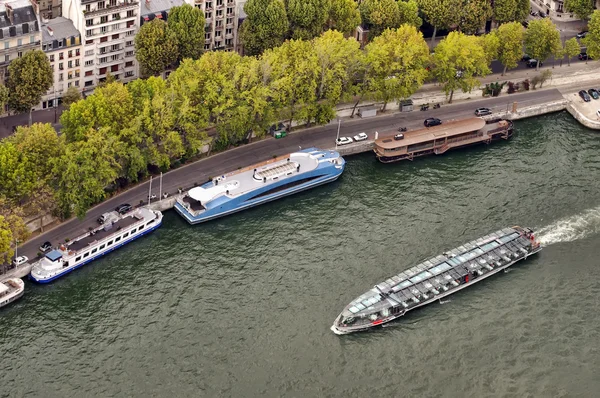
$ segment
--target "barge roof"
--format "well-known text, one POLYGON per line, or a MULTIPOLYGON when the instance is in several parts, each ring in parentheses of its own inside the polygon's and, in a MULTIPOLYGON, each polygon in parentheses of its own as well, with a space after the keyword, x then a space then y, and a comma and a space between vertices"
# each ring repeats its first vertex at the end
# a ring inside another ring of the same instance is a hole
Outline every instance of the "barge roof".
POLYGON ((375 140, 375 146, 385 149, 393 149, 410 145, 422 143, 469 132, 483 129, 486 125, 486 121, 478 116, 465 119, 448 121, 436 126, 405 132, 403 140, 394 140, 393 137, 385 137, 375 140))

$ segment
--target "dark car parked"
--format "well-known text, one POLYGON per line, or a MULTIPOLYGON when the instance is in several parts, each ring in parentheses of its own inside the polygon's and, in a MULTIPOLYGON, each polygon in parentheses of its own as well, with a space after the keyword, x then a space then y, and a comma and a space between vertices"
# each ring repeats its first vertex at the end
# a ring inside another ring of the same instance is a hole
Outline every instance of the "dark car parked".
POLYGON ((526 62, 530 60, 532 58, 529 55, 525 54, 524 54, 521 60, 522 61, 526 62))
POLYGON ((532 58, 527 61, 527 67, 532 68, 533 68, 537 67, 538 61, 540 68, 543 64, 542 62, 532 58))
POLYGON ((51 242, 47 241, 46 241, 39 247, 40 251, 44 253, 52 249, 52 245, 51 242))
POLYGON ((583 31, 579 33, 575 36, 578 38, 585 38, 587 36, 588 32, 589 31, 583 31))
POLYGON ((442 123, 442 121, 440 119, 436 118, 429 118, 424 121, 424 126, 426 127, 430 127, 443 124, 442 123))
POLYGON ((584 101, 585 102, 590 102, 591 100, 590 96, 588 94, 585 90, 581 90, 580 92, 579 90, 579 95, 584 101))
POLYGON ((475 114, 476 116, 480 116, 491 115, 492 113, 491 109, 482 107, 483 108, 478 108, 475 110, 475 114))
POLYGON ((589 55, 585 52, 581 52, 578 56, 579 60, 592 60, 592 57, 588 56, 589 55))
POLYGON ((595 89, 593 88, 588 90, 588 94, 594 99, 596 100, 600 98, 600 93, 595 89))
POLYGON ((132 210, 132 206, 129 204, 121 204, 115 209, 118 213, 123 214, 124 214, 132 210))

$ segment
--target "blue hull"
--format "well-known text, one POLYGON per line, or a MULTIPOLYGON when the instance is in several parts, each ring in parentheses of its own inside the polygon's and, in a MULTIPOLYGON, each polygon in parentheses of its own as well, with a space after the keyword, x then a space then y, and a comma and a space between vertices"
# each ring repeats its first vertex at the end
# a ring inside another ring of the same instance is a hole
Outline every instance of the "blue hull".
POLYGON ((41 284, 49 283, 97 259, 119 248, 157 229, 162 225, 162 218, 159 223, 153 227, 127 240, 125 240, 121 243, 105 251, 94 256, 74 267, 66 269, 65 271, 54 276, 48 279, 39 280, 32 276, 30 272, 29 279, 34 282, 41 284))
MULTIPOLYGON (((199 215, 195 216, 191 214, 177 201, 175 205, 175 209, 189 224, 196 224, 208 221, 250 208, 300 192, 337 180, 344 171, 345 165, 339 169, 331 167, 334 172, 326 170, 318 169, 304 175, 297 176, 303 178, 315 176, 315 178, 305 183, 301 184, 255 199, 245 200, 246 196, 256 195, 257 192, 253 192, 228 203, 225 203, 216 209, 210 209, 199 215)), ((281 184, 294 181, 285 180, 281 184)), ((277 187, 269 187, 269 189, 277 187)))

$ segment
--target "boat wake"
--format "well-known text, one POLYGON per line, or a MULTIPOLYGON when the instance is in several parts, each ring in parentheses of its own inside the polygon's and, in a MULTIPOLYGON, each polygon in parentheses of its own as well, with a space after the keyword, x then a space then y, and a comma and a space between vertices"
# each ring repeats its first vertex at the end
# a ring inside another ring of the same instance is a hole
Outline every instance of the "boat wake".
POLYGON ((586 210, 582 213, 559 220, 547 226, 540 228, 537 232, 537 237, 543 246, 547 246, 556 243, 565 242, 569 242, 585 238, 600 232, 600 206, 595 208, 586 210))

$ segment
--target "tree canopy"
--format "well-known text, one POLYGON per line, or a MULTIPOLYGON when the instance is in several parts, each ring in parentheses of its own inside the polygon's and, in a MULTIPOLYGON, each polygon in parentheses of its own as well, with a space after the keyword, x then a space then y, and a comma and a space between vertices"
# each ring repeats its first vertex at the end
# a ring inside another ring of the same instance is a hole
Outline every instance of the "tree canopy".
POLYGON ((345 34, 349 34, 353 33, 354 29, 360 25, 361 21, 360 14, 356 0, 330 0, 330 5, 328 17, 326 24, 326 29, 332 30, 336 30, 345 34))
POLYGON ((529 0, 495 0, 493 8, 493 19, 497 22, 501 24, 509 22, 521 22, 526 19, 530 9, 529 0))
POLYGON ((591 57, 595 59, 600 58, 600 10, 595 10, 592 15, 590 20, 588 24, 588 33, 586 37, 582 39, 582 43, 587 46, 587 54, 591 57))
POLYGON ((359 8, 362 20, 366 25, 369 30, 369 38, 371 39, 380 35, 384 30, 389 28, 393 29, 400 26, 400 10, 398 7, 396 0, 364 0, 359 3, 359 8))
MULTIPOLYGON (((562 45, 560 38, 560 33, 556 27, 549 18, 534 20, 530 22, 526 31, 524 41, 527 54, 540 61, 544 61, 551 55, 555 54, 562 45)), ((539 61, 536 68, 537 71, 539 68, 539 61)))
POLYGON ((594 11, 594 1, 588 0, 564 0, 564 9, 569 12, 575 14, 579 18, 586 21, 594 11))
POLYGON ((491 18, 492 14, 492 8, 489 0, 463 0, 459 10, 458 25, 459 31, 468 34, 475 34, 482 28, 483 28, 487 20, 491 18))
POLYGON ((178 42, 177 37, 173 31, 167 28, 167 23, 160 19, 155 19, 150 22, 143 25, 135 37, 135 54, 140 66, 141 71, 143 76, 147 76, 158 75, 162 72, 169 66, 175 63, 179 57, 178 50, 178 42))
POLYGON ((202 55, 205 39, 205 19, 204 14, 201 9, 188 4, 174 7, 169 11, 167 29, 172 31, 177 40, 178 54, 177 62, 181 62, 185 58, 197 59, 202 55))
POLYGON ((65 93, 62 98, 62 103, 67 110, 70 106, 70 105, 78 101, 82 98, 81 92, 79 91, 78 87, 74 86, 70 86, 65 93))
POLYGON ((461 7, 461 0, 419 0, 418 5, 421 11, 425 15, 425 19, 435 28, 431 39, 433 43, 438 29, 446 29, 455 24, 457 24, 459 15, 459 11, 461 7))
POLYGON ((289 23, 285 7, 283 0, 248 0, 244 6, 244 10, 247 16, 242 24, 240 32, 240 40, 243 45, 245 54, 250 55, 260 55, 264 50, 276 47, 282 44, 285 39, 289 29, 289 23))
POLYGON ((518 61, 523 57, 523 49, 524 31, 522 25, 518 22, 511 22, 500 25, 500 26, 496 32, 500 44, 498 54, 498 59, 502 64, 504 66, 503 75, 506 73, 507 69, 511 69, 518 66, 518 61))
POLYGON ((323 31, 329 16, 329 12, 330 0, 286 0, 286 4, 287 16, 290 23, 290 38, 297 39, 309 40, 320 35, 323 31))

